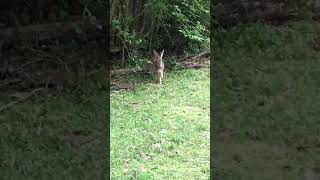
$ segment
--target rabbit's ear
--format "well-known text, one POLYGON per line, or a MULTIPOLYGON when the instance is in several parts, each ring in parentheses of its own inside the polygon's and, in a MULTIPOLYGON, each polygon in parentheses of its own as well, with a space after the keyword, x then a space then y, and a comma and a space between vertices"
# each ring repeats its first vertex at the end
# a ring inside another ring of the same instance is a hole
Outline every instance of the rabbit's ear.
POLYGON ((153 49, 153 54, 154 56, 158 56, 158 53, 154 50, 153 49))
POLYGON ((162 59, 164 52, 164 50, 162 50, 162 52, 160 54, 160 58, 162 59))

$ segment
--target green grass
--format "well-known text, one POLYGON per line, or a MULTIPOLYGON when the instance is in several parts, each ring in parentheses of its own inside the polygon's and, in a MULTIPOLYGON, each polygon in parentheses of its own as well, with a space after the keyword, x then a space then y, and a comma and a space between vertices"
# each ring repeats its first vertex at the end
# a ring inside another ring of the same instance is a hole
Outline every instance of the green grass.
POLYGON ((320 175, 320 158, 319 154, 320 134, 320 109, 320 95, 319 91, 320 79, 320 53, 311 47, 312 40, 320 35, 320 24, 315 22, 295 22, 279 26, 271 26, 259 24, 252 24, 237 26, 224 33, 220 33, 216 38, 220 45, 216 50, 215 62, 212 63, 215 68, 214 90, 215 108, 214 106, 215 122, 214 130, 215 136, 214 142, 217 153, 217 170, 216 175, 217 179, 247 179, 275 179, 290 179, 294 180, 303 178, 305 168, 309 168, 320 175))
POLYGON ((106 163, 102 153, 105 149, 103 145, 105 121, 106 109, 106 97, 108 93, 101 90, 94 90, 88 95, 78 95, 73 93, 59 92, 40 93, 36 96, 24 102, 17 105, 0 116, 0 174, 2 180, 17 180, 24 179, 28 180, 41 179, 53 180, 62 179, 74 180, 83 179, 98 179, 102 174, 102 163, 106 163), (76 131, 82 131, 86 133, 95 140, 91 143, 82 145, 79 147, 73 146, 64 140, 65 133, 70 133, 76 131))
POLYGON ((134 78, 127 80, 136 85, 133 90, 111 93, 111 179, 118 179, 209 179, 209 128, 210 96, 209 69, 202 69, 200 70, 184 70, 172 72, 166 74, 165 83, 159 88, 155 83, 149 83, 143 78, 134 78))

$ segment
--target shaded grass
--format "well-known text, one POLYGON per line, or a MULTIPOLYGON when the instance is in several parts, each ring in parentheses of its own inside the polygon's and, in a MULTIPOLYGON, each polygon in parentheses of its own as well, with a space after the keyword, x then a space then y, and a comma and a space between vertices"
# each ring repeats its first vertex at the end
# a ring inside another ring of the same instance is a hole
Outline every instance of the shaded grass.
POLYGON ((89 95, 80 95, 63 92, 50 92, 47 94, 41 94, 27 101, 17 105, 0 116, 0 169, 1 179, 65 179, 96 179, 101 175, 102 171, 101 166, 105 161, 102 153, 105 148, 103 148, 104 131, 106 110, 105 106, 107 93, 103 91, 95 90, 89 95), (91 143, 82 145, 78 147, 71 145, 64 140, 64 135, 75 131, 82 131, 86 133, 95 140, 91 143))
POLYGON ((220 34, 217 40, 220 44, 215 57, 215 92, 216 106, 213 113, 217 116, 214 120, 215 137, 214 141, 217 151, 217 173, 217 178, 230 179, 299 179, 303 177, 305 167, 309 167, 320 174, 319 164, 320 160, 319 151, 320 138, 319 104, 320 100, 319 85, 320 53, 311 47, 312 40, 319 36, 320 25, 315 22, 294 22, 279 26, 270 26, 259 24, 250 24, 238 26, 220 34), (231 158, 236 154, 241 154, 243 161, 239 162, 231 158))
POLYGON ((146 83, 145 79, 141 78, 137 78, 129 79, 130 82, 134 82, 135 86, 133 90, 117 93, 112 93, 111 98, 111 173, 112 179, 209 179, 209 72, 207 68, 200 70, 185 70, 167 73, 163 86, 160 89, 155 83, 146 83))

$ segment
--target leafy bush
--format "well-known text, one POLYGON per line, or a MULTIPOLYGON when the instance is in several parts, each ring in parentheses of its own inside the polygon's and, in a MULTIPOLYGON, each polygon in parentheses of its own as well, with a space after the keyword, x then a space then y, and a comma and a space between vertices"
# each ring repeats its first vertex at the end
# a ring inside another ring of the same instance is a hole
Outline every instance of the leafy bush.
POLYGON ((210 40, 208 34, 209 34, 207 28, 209 24, 209 14, 210 10, 205 8, 210 6, 208 5, 209 1, 202 1, 196 0, 192 1, 179 1, 178 5, 173 5, 173 9, 172 14, 174 18, 175 16, 178 26, 179 32, 183 34, 189 41, 191 49, 195 45, 199 45, 200 48, 207 48, 209 44, 210 40))
POLYGON ((172 47, 187 48, 193 51, 198 51, 201 49, 209 47, 209 24, 210 0, 185 0, 181 1, 175 0, 147 0, 142 4, 138 4, 142 1, 137 2, 130 0, 123 1, 113 0, 111 3, 111 11, 112 31, 116 36, 118 40, 115 41, 115 45, 123 46, 129 60, 136 59, 135 57, 139 50, 143 50, 163 48, 174 48, 172 47))

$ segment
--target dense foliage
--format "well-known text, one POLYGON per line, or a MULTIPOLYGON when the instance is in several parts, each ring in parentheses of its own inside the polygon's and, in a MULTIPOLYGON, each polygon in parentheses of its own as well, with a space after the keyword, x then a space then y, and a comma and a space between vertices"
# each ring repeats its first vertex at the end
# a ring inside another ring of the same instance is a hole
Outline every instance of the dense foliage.
POLYGON ((121 46, 131 59, 139 59, 141 58, 136 58, 138 49, 164 48, 169 49, 187 49, 195 51, 205 48, 209 46, 210 0, 184 0, 180 1, 176 0, 149 0, 141 1, 125 0, 127 1, 111 0, 111 15, 112 31, 115 35, 113 42, 115 46, 121 46))

